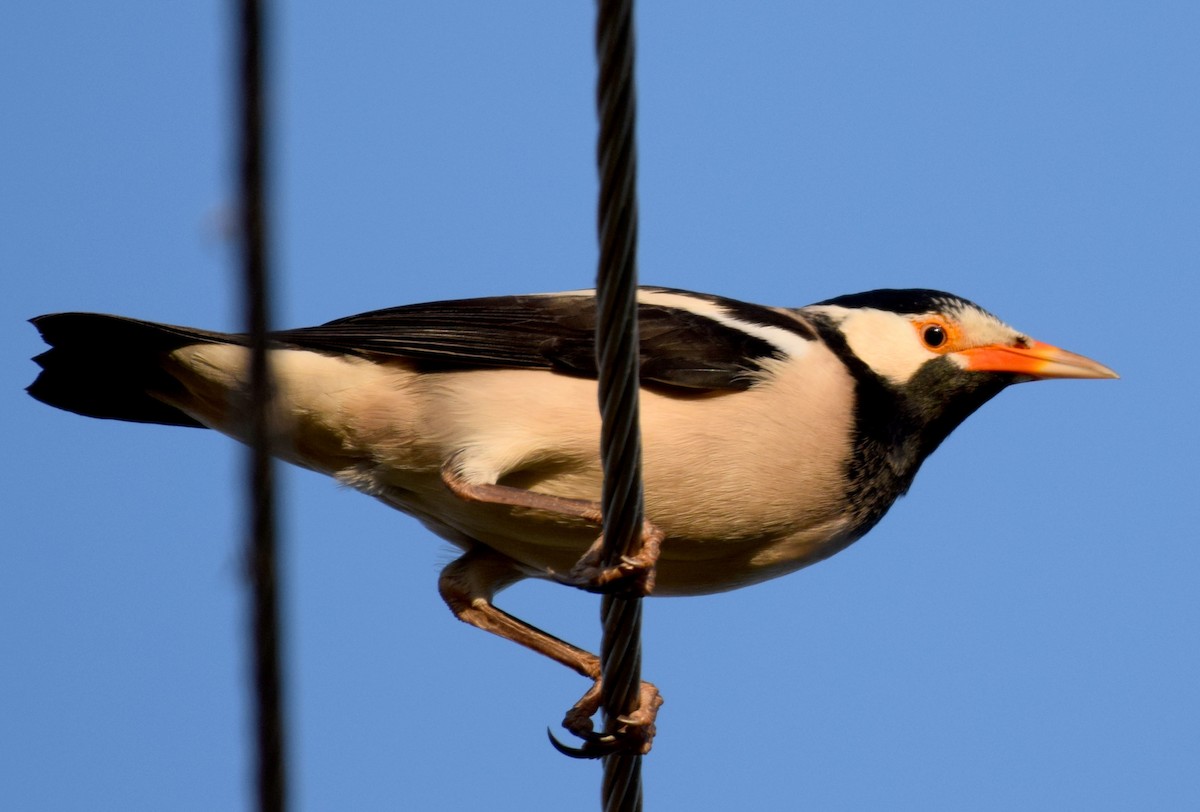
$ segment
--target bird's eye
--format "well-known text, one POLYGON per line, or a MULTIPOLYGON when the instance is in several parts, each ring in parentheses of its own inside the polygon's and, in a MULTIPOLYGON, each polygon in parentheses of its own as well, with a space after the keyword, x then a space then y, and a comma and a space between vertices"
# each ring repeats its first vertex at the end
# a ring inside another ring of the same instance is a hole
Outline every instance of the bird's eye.
POLYGON ((922 337, 926 345, 931 348, 936 348, 945 343, 947 337, 945 329, 941 325, 931 324, 923 328, 922 337))

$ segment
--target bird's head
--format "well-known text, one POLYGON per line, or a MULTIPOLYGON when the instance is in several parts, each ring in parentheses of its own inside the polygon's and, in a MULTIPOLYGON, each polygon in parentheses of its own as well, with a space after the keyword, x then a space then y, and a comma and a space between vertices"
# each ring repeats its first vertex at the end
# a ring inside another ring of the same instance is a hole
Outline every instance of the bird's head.
POLYGON ((1006 383, 1054 378, 1118 378, 1114 371, 1087 358, 1030 338, 970 301, 946 292, 919 289, 897 290, 886 289, 837 297, 805 309, 825 313, 837 326, 852 351, 877 374, 899 387, 910 386, 931 363, 963 372, 1007 376, 1006 383))
POLYGON ((859 380, 859 409, 872 409, 870 401, 877 396, 892 401, 881 409, 900 409, 920 438, 920 458, 929 453, 963 420, 1006 386, 1019 382, 1056 378, 1118 378, 1111 369, 1087 358, 1034 339, 1018 331, 974 303, 946 292, 919 289, 897 290, 886 289, 837 297, 803 309, 822 323, 831 348, 841 356, 859 380))

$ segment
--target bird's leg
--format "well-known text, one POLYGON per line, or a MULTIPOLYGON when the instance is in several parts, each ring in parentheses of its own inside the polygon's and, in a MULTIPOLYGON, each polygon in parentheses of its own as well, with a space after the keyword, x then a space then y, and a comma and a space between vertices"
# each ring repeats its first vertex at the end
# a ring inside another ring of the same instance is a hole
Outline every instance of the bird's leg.
MULTIPOLYGON (((639 547, 629 555, 625 555, 613 566, 604 566, 602 559, 604 536, 600 536, 565 576, 557 576, 560 582, 595 592, 610 593, 624 592, 642 596, 652 593, 655 580, 655 568, 664 534, 647 519, 643 524, 639 547)), ((601 506, 595 502, 556 496, 526 489, 492 483, 476 483, 468 481, 456 469, 457 457, 453 457, 442 467, 441 478, 448 488, 461 499, 483 503, 533 509, 584 520, 597 525, 603 524, 601 506)))
POLYGON ((445 567, 439 579, 439 593, 457 618, 471 625, 517 643, 552 659, 593 680, 593 685, 564 717, 563 726, 584 740, 582 747, 575 749, 555 744, 562 752, 579 757, 594 758, 621 751, 643 754, 649 752, 655 732, 654 720, 662 700, 656 687, 648 682, 642 682, 639 693, 640 707, 628 716, 619 718, 620 727, 600 735, 594 732, 591 718, 599 708, 601 691, 601 669, 598 657, 547 633, 495 607, 491 601, 498 590, 524 577, 511 560, 481 545, 472 549, 445 567))

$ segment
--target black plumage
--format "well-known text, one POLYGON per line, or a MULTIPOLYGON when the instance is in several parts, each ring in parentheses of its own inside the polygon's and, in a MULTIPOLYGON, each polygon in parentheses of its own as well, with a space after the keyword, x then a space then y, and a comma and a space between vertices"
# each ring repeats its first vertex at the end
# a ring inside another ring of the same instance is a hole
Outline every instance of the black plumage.
MULTIPOLYGON (((275 339, 305 349, 370 357, 399 357, 423 362, 427 368, 474 368, 497 367, 544 369, 590 378, 597 377, 595 351, 596 304, 591 293, 512 296, 434 302, 384 309, 335 320, 319 326, 278 332, 275 339)), ((640 379, 644 385, 697 390, 743 390, 751 386, 764 358, 781 357, 781 349, 766 340, 692 310, 659 303, 641 303, 638 309, 640 349, 640 379)), ((722 298, 660 288, 642 288, 643 292, 678 294, 716 305, 741 321, 786 328, 810 339, 815 337, 803 322, 779 310, 722 298)))
POLYGON ((51 349, 33 358, 43 370, 26 391, 33 397, 49 405, 86 416, 135 422, 205 428, 204 424, 149 393, 179 391, 179 382, 162 368, 162 356, 182 346, 198 343, 245 343, 243 337, 115 316, 87 313, 60 313, 30 319, 51 349))
POLYGON ((960 311, 967 308, 983 311, 977 304, 960 296, 932 289, 890 289, 886 288, 839 296, 816 303, 816 306, 831 305, 851 309, 872 308, 898 314, 906 315, 941 312, 952 310, 960 311))

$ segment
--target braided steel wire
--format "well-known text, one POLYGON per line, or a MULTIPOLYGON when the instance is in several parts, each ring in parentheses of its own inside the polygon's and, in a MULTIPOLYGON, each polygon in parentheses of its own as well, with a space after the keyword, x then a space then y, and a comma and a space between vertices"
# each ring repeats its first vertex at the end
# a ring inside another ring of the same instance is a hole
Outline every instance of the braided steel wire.
POLYGON ((249 398, 250 420, 248 475, 248 522, 246 546, 246 575, 251 594, 251 622, 254 656, 253 675, 257 765, 256 780, 258 808, 264 812, 281 812, 286 808, 285 729, 278 582, 272 422, 270 418, 272 387, 267 352, 270 307, 267 175, 266 27, 262 0, 240 0, 238 21, 239 99, 239 173, 241 254, 244 290, 245 321, 251 341, 249 398))
MULTIPOLYGON (((602 497, 605 566, 612 566, 636 548, 642 531, 643 513, 638 389, 637 276, 637 227, 634 62, 632 0, 598 0, 596 48, 598 62, 597 105, 599 124, 597 155, 600 184, 598 211, 599 261, 597 281, 597 351, 602 422, 601 447, 604 478, 602 497)), ((615 594, 602 598, 602 702, 606 730, 616 729, 618 717, 636 710, 641 680, 641 597, 615 594)), ((642 810, 641 755, 618 753, 605 757, 602 796, 606 812, 642 810)))

